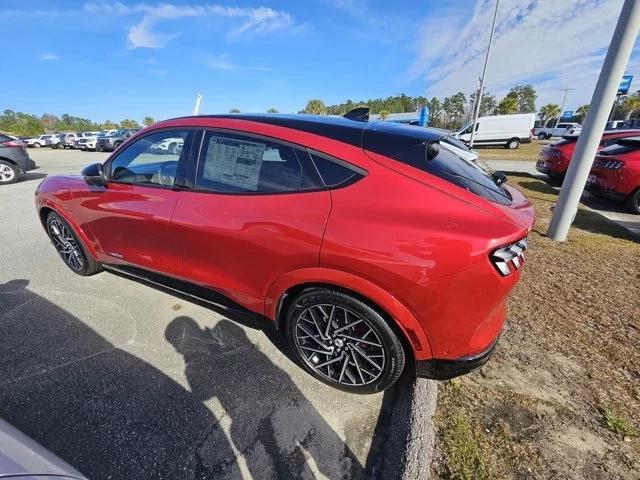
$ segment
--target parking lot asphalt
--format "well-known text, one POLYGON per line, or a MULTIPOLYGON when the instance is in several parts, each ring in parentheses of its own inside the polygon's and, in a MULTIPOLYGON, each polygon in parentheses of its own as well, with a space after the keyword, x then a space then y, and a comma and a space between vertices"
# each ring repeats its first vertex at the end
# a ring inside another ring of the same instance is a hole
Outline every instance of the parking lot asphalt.
MULTIPOLYGON (((610 220, 618 223, 640 237, 640 216, 627 212, 621 203, 593 196, 587 192, 583 192, 580 202, 585 206, 597 212, 610 220)), ((548 177, 535 169, 536 161, 506 160, 486 160, 485 162, 491 169, 509 174, 518 173, 523 173, 543 180, 548 182, 548 177)), ((557 186, 552 186, 559 192, 560 188, 557 186)))
POLYGON ((85 165, 105 158, 103 153, 41 149, 28 151, 41 168, 28 174, 18 183, 0 187, 3 220, 0 236, 0 415, 92 479, 309 478, 369 478, 379 459, 395 393, 360 396, 339 392, 312 378, 288 358, 279 335, 263 330, 241 318, 230 320, 221 314, 150 286, 106 272, 87 278, 76 276, 62 263, 41 227, 34 208, 34 189, 45 175, 59 172, 76 173, 85 165))

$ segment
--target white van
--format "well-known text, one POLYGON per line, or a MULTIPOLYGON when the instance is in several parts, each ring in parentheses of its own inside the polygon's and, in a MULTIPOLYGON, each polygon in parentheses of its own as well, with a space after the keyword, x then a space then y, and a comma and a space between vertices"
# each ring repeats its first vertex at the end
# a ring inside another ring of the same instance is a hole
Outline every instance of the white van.
MULTIPOLYGON (((476 125, 476 129, 474 137, 474 146, 489 145, 504 145, 506 148, 515 149, 522 143, 531 143, 532 133, 535 120, 535 113, 525 114, 501 115, 483 117, 479 117, 476 125)), ((472 124, 470 122, 454 135, 466 144, 470 141, 472 124)))

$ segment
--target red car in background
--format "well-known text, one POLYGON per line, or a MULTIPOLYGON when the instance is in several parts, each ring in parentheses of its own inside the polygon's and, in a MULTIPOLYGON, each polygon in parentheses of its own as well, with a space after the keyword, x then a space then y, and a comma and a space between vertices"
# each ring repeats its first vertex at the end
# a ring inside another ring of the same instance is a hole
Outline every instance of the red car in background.
POLYGON ((596 157, 586 184, 586 190, 595 195, 608 197, 614 200, 624 202, 626 208, 633 213, 640 214, 640 136, 618 139, 616 143, 600 150, 596 157))
MULTIPOLYGON (((539 158, 536 164, 536 168, 539 172, 544 173, 554 180, 561 182, 564 178, 577 143, 578 137, 569 135, 564 137, 559 141, 542 147, 539 154, 539 158)), ((603 148, 611 143, 615 143, 616 139, 636 135, 640 135, 640 129, 636 130, 612 130, 604 132, 599 145, 599 149, 603 148)))
POLYGON ((284 333, 299 363, 315 377, 333 386, 358 393, 381 391, 395 383, 408 362, 414 363, 417 375, 438 379, 452 378, 478 367, 489 358, 504 324, 507 296, 520 278, 527 236, 535 220, 532 205, 519 191, 505 184, 505 175, 493 174, 456 155, 446 141, 446 132, 387 122, 370 123, 332 116, 237 115, 183 117, 155 124, 129 138, 104 162, 87 166, 81 175, 48 176, 36 190, 36 207, 41 222, 64 263, 78 275, 92 275, 104 268, 162 284, 205 301, 256 315, 284 333))

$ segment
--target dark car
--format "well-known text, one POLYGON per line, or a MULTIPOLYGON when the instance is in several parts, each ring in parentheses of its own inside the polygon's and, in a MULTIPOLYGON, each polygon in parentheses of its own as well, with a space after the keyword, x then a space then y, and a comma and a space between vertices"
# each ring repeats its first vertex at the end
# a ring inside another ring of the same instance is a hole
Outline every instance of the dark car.
POLYGON ((40 184, 35 195, 39 219, 65 264, 78 275, 92 275, 104 268, 161 283, 168 282, 176 290, 256 316, 285 333, 296 359, 309 373, 333 386, 359 393, 379 392, 395 383, 407 363, 414 363, 417 375, 444 380, 481 366, 490 356, 505 321, 507 297, 521 276, 527 237, 535 219, 532 204, 516 189, 504 184, 504 179, 458 156, 446 143, 447 135, 430 129, 385 122, 368 123, 338 117, 234 114, 181 118, 157 123, 132 137, 104 162, 85 167, 82 176, 50 176, 40 184))
POLYGON ((5 184, 13 183, 17 181, 21 173, 36 169, 37 165, 29 156, 23 142, 17 138, 9 135, 0 133, 0 185, 5 184))
POLYGON ((109 151, 113 151, 128 138, 138 131, 138 129, 120 129, 115 132, 109 133, 105 135, 101 135, 97 137, 96 146, 96 150, 109 151))

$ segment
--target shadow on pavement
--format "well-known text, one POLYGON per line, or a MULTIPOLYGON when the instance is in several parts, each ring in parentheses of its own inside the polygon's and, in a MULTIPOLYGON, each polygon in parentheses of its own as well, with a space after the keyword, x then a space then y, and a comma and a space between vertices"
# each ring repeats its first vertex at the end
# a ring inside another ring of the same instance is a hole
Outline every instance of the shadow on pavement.
POLYGON ((184 358, 190 391, 150 364, 116 347, 66 311, 27 289, 28 280, 13 280, 0 286, 0 416, 29 435, 92 479, 174 479, 241 478, 250 474, 255 478, 313 478, 321 474, 331 478, 362 477, 363 469, 342 441, 293 383, 291 379, 251 342, 239 326, 223 319, 213 329, 202 329, 189 317, 177 317, 166 328, 166 338, 184 358), (218 418, 204 403, 219 402, 218 418))

